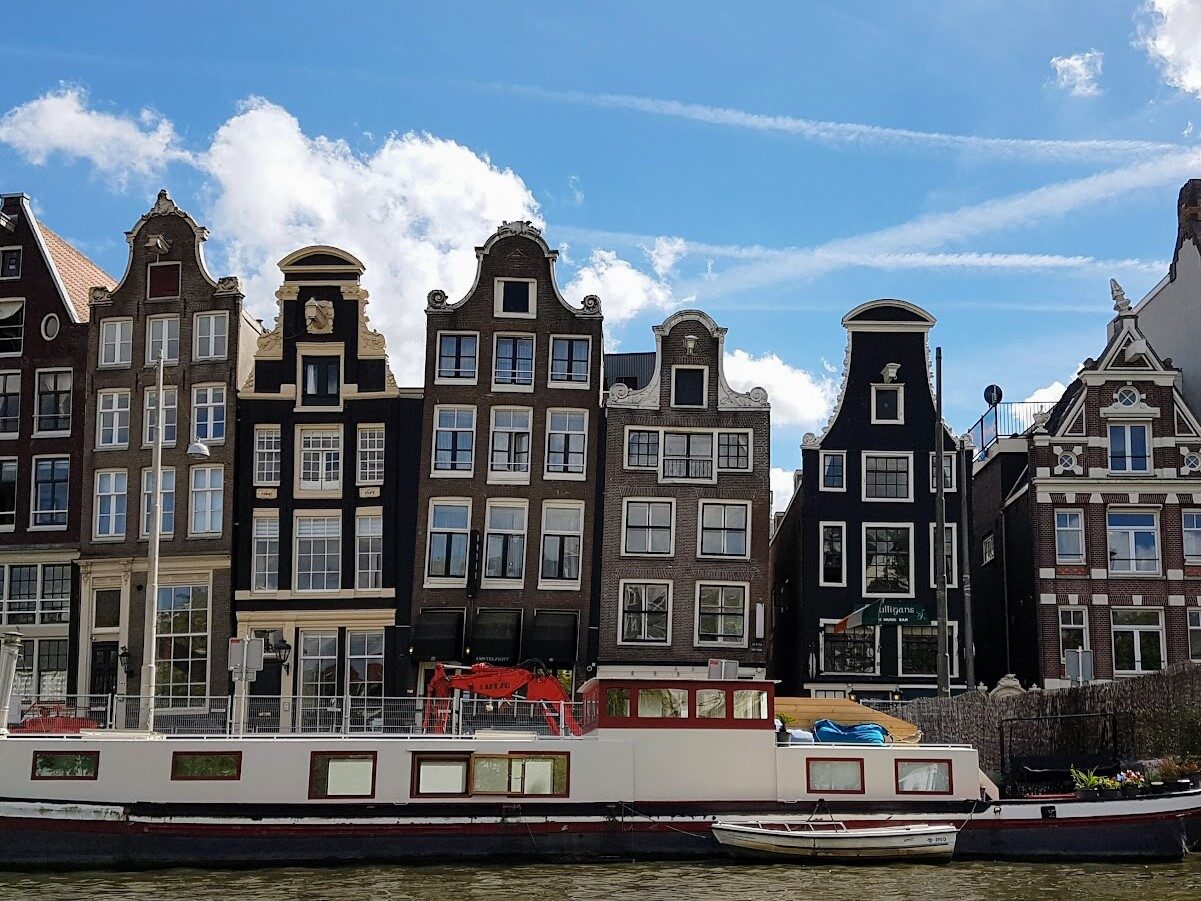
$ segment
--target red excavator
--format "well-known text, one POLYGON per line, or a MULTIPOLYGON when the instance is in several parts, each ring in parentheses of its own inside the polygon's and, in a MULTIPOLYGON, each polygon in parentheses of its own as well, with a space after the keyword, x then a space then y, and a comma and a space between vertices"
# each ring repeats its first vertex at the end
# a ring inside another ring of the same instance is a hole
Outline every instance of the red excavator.
POLYGON ((528 661, 517 667, 498 667, 483 663, 475 664, 465 671, 448 674, 442 664, 437 664, 427 689, 432 702, 427 704, 424 718, 426 730, 441 734, 448 730, 452 706, 451 696, 454 691, 466 691, 482 697, 499 700, 524 701, 538 704, 552 735, 561 735, 561 727, 574 735, 581 735, 581 730, 571 711, 570 699, 561 684, 543 664, 537 661, 528 661), (524 689, 524 697, 518 697, 517 692, 524 689))

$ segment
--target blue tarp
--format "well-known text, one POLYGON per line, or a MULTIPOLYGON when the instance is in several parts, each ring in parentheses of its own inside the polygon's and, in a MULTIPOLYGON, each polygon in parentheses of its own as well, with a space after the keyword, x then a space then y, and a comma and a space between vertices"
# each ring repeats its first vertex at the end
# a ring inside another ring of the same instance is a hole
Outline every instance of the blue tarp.
POLYGON ((884 727, 874 723, 865 723, 849 726, 841 725, 832 721, 823 719, 814 723, 812 732, 817 743, 885 744, 888 738, 888 732, 884 727))

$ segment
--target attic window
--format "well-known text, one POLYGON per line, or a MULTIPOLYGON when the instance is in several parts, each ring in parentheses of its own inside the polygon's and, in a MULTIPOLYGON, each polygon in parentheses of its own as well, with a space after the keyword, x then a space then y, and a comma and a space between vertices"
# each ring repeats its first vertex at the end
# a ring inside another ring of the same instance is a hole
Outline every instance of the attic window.
POLYGON ((1122 388, 1117 392, 1116 397, 1117 402, 1122 406, 1128 407, 1133 406, 1139 402, 1139 392, 1132 387, 1127 386, 1122 388))
POLYGON ((496 279, 494 315, 503 316, 532 318, 536 315, 535 298, 535 281, 523 279, 496 279))
POLYGON ((876 424, 903 424, 903 386, 895 385, 873 385, 871 401, 871 423, 876 424))
POLYGON ((706 393, 707 369, 703 367, 695 367, 673 366, 672 407, 706 407, 706 393))
POLYGON ((181 268, 179 262, 167 262, 165 263, 152 263, 148 265, 147 296, 149 300, 162 300, 179 299, 181 292, 181 268))
POLYGON ((21 274, 21 269, 22 249, 18 247, 0 249, 0 278, 7 279, 12 279, 19 278, 21 274))

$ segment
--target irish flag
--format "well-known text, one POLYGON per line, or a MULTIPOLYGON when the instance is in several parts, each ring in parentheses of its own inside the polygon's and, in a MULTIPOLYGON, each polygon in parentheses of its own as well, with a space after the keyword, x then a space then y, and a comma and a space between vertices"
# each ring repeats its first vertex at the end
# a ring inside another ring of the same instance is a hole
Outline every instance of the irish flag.
POLYGON ((837 622, 834 627, 834 633, 843 633, 848 629, 862 626, 885 625, 927 625, 931 621, 928 605, 922 602, 881 600, 863 606, 837 622))

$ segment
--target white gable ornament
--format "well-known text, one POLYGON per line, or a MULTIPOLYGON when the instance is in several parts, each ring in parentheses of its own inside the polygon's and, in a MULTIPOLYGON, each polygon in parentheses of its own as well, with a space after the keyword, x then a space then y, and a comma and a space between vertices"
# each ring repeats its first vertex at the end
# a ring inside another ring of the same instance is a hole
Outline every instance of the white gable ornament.
POLYGON ((332 334, 334 313, 332 301, 327 300, 319 300, 315 298, 311 298, 306 301, 305 308, 305 315, 306 329, 309 334, 332 334))

